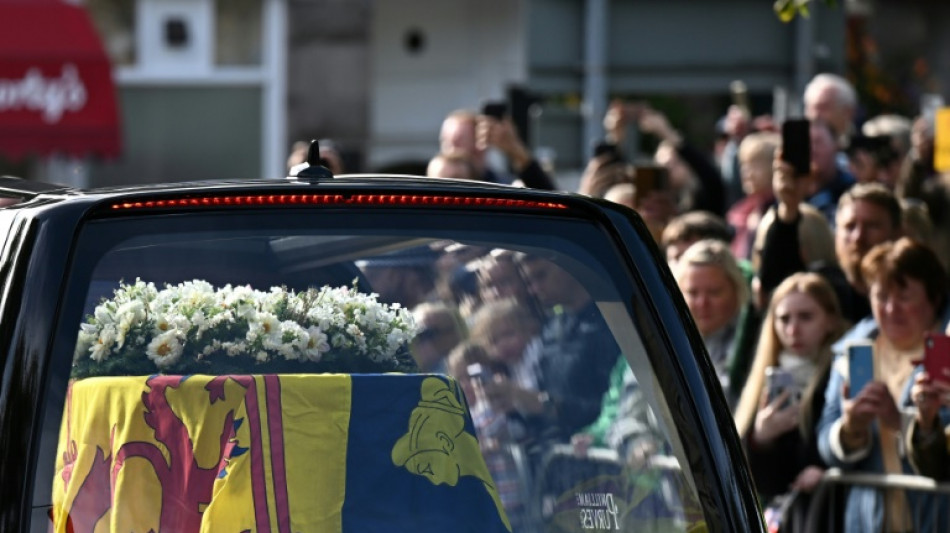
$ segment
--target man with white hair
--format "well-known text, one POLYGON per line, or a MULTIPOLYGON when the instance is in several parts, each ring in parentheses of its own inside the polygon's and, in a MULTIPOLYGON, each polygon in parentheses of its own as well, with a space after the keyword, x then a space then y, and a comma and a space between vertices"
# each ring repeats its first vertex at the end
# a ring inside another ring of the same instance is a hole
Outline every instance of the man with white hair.
POLYGON ((847 146, 847 141, 854 129, 854 121, 858 103, 856 91, 850 82, 841 76, 830 73, 819 73, 806 86, 803 97, 806 118, 813 120, 819 119, 829 124, 836 134, 839 147, 843 148, 847 146))

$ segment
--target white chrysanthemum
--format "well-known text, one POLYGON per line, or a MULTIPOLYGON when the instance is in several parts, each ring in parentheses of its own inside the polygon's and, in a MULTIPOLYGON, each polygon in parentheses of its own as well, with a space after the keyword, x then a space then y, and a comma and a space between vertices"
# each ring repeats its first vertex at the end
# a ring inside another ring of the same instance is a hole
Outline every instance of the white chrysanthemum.
POLYGON ((223 347, 228 355, 232 357, 247 353, 248 347, 246 343, 242 342, 236 342, 232 343, 223 343, 222 347, 223 347))
POLYGON ((90 352, 93 344, 97 340, 97 336, 80 332, 74 352, 74 359, 78 360, 86 354, 90 352))
POLYGON ((118 320, 116 327, 117 334, 116 337, 116 345, 118 349, 124 346, 127 334, 135 327, 144 322, 146 318, 145 305, 142 301, 134 300, 123 304, 117 309, 116 316, 118 320))
POLYGON ((110 346, 102 342, 101 338, 96 342, 95 342, 90 346, 89 350, 91 359, 97 362, 101 362, 107 358, 110 346))
POLYGON ((306 357, 310 360, 316 362, 320 361, 322 355, 330 350, 327 335, 317 327, 311 326, 307 331, 307 344, 304 350, 306 357))
POLYGON ((97 337, 90 349, 90 358, 98 362, 100 362, 108 357, 115 343, 117 333, 114 325, 108 325, 101 328, 97 337))
POLYGON ((109 305, 98 305, 94 311, 94 317, 97 323, 101 326, 105 326, 115 322, 115 317, 113 312, 109 305))
POLYGON ((393 354, 402 345, 408 341, 407 337, 403 331, 395 329, 386 334, 386 350, 388 354, 393 354))
POLYGON ((177 330, 170 330, 155 337, 149 344, 146 350, 147 357, 154 362, 159 369, 167 368, 173 365, 180 359, 183 349, 183 344, 179 339, 177 330))
POLYGON ((160 335, 166 332, 170 331, 174 329, 174 325, 173 321, 170 316, 166 315, 160 315, 155 317, 153 332, 156 335, 160 335))
POLYGON ((145 319, 146 313, 146 308, 145 303, 139 300, 133 300, 124 303, 118 308, 116 314, 120 321, 123 320, 128 320, 132 322, 139 322, 145 319))
POLYGON ((258 340, 272 344, 280 343, 280 322, 274 314, 261 312, 257 314, 256 319, 249 321, 246 339, 251 342, 258 340))
POLYGON ((167 318, 172 325, 172 329, 176 329, 182 334, 187 335, 192 328, 192 322, 186 315, 178 311, 167 318))
POLYGON ((196 332, 199 334, 206 330, 210 326, 210 321, 206 315, 203 310, 196 310, 191 316, 190 321, 192 326, 196 328, 196 332))
POLYGON ((74 352, 74 358, 78 359, 90 352, 93 344, 99 340, 99 329, 96 325, 88 323, 83 323, 80 327, 80 331, 77 338, 77 343, 74 352))
POLYGON ((367 344, 367 340, 364 334, 360 329, 358 325, 353 323, 346 325, 345 332, 350 338, 351 345, 357 349, 361 353, 366 353, 367 344))
POLYGON ((235 306, 233 311, 236 317, 244 319, 249 321, 258 320, 258 314, 257 307, 253 304, 249 302, 241 302, 235 306))
POLYGON ((304 351, 309 339, 308 332, 296 322, 291 320, 287 320, 280 323, 281 331, 281 344, 276 348, 286 359, 293 360, 297 359, 304 351))
POLYGON ((230 310, 226 310, 219 313, 215 314, 209 322, 209 328, 214 328, 221 324, 230 323, 235 323, 235 317, 234 313, 230 310))
POLYGON ((183 306, 193 309, 198 309, 214 305, 216 292, 213 286, 208 282, 201 280, 195 280, 183 283, 178 286, 178 291, 180 294, 180 301, 183 306))

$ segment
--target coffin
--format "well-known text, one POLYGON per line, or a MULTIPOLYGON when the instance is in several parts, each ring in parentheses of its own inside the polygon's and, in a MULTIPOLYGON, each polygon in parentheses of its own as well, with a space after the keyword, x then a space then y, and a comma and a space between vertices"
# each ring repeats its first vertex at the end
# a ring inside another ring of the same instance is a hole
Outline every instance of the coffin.
POLYGON ((480 452, 468 409, 456 381, 444 376, 411 374, 291 374, 273 375, 93 377, 71 383, 61 432, 53 500, 54 531, 257 532, 338 532, 511 531, 497 492, 480 452))

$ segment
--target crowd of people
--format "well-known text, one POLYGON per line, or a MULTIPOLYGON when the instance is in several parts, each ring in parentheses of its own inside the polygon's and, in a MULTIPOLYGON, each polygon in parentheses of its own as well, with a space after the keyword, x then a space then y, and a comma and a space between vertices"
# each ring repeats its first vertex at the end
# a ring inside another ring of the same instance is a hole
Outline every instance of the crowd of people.
MULTIPOLYGON (((937 173, 933 164, 934 117, 883 115, 857 122, 861 105, 851 84, 843 76, 818 74, 803 93, 804 113, 809 122, 810 173, 798 173, 783 155, 782 125, 767 116, 753 117, 746 107, 731 105, 718 126, 719 141, 711 152, 692 144, 661 112, 642 102, 612 102, 604 118, 606 137, 589 160, 576 192, 624 204, 639 213, 667 260, 716 371, 745 449, 763 502, 792 494, 782 531, 828 530, 814 523, 816 508, 837 522, 834 530, 895 532, 948 529, 948 511, 930 495, 853 485, 835 507, 817 497, 827 468, 866 473, 925 475, 942 482, 950 478, 950 376, 930 376, 918 364, 932 335, 945 334, 950 320, 950 175, 937 173), (848 350, 855 342, 873 345, 873 379, 859 390, 850 388, 848 350), (654 140, 657 147, 648 161, 630 157, 621 149, 631 127, 654 140)), ((420 303, 414 312, 423 329, 413 346, 421 367, 455 376, 468 394, 482 443, 492 443, 499 432, 517 432, 521 437, 590 443, 610 441, 623 428, 598 426, 598 418, 635 404, 637 384, 586 290, 557 264, 515 251, 461 249, 443 251, 441 262, 467 265, 465 280, 448 275, 443 293, 452 305, 420 303), (498 423, 511 413, 517 413, 519 424, 498 423), (604 370, 577 380, 580 371, 604 370), (480 379, 501 372, 506 380, 480 379)), ((440 150, 428 164, 429 177, 473 179, 555 190, 558 184, 519 138, 512 120, 462 110, 447 115, 440 132, 440 150), (506 156, 509 172, 494 171, 485 161, 490 148, 506 156)), ((499 481, 506 508, 516 524, 524 494, 499 481)), ((502 454, 488 461, 495 476, 512 481, 510 459, 502 454)), ((629 410, 615 420, 645 427, 652 423, 629 410)), ((407 280, 392 280, 393 287, 408 287, 407 280)))
MULTIPOLYGON (((829 521, 840 531, 927 531, 947 529, 946 505, 938 505, 933 494, 851 485, 837 506, 813 499, 827 468, 874 474, 916 474, 944 481, 950 478, 947 432, 950 417, 949 376, 930 376, 919 365, 931 336, 946 334, 949 317, 946 200, 950 191, 950 177, 933 169, 933 117, 876 116, 857 124, 860 103, 846 78, 822 73, 810 82, 802 98, 810 130, 810 173, 798 174, 783 156, 782 125, 733 106, 724 117, 723 145, 717 154, 702 155, 649 106, 615 103, 604 121, 610 138, 629 116, 645 132, 661 140, 652 162, 668 169, 669 187, 647 194, 668 196, 660 202, 634 192, 632 203, 657 235, 730 403, 763 502, 794 496, 783 515, 783 531, 827 530, 829 521), (850 390, 848 347, 861 343, 873 345, 873 380, 859 390, 850 390), (740 184, 741 194, 731 194, 731 185, 740 184)), ((626 165, 626 175, 637 173, 626 162, 594 159, 580 191, 599 196, 605 166, 626 165)))
POLYGON ((945 530, 948 526, 945 505, 937 505, 934 495, 856 485, 848 487, 838 506, 814 498, 828 467, 848 472, 926 475, 942 482, 950 478, 947 432, 950 421, 950 376, 930 376, 919 365, 931 336, 945 334, 949 317, 945 202, 950 192, 950 179, 933 168, 933 124, 930 117, 877 116, 857 124, 860 103, 846 78, 822 73, 810 82, 802 98, 810 131, 810 172, 798 174, 783 156, 782 126, 766 117, 752 118, 746 109, 730 108, 723 120, 723 144, 708 156, 689 143, 660 113, 643 104, 613 103, 604 122, 610 140, 621 139, 628 120, 660 141, 652 162, 666 169, 668 186, 637 194, 635 174, 640 168, 612 152, 592 158, 579 192, 604 197, 606 189, 624 181, 634 187, 629 206, 639 212, 658 239, 703 340, 733 413, 763 502, 784 498, 783 531, 828 530, 829 519, 841 531, 900 531, 945 530), (853 344, 873 345, 873 380, 859 390, 850 390, 848 351, 853 344))
POLYGON ((456 380, 464 391, 487 465, 498 487, 499 495, 515 531, 533 531, 529 502, 532 488, 528 483, 552 443, 569 443, 574 436, 585 431, 601 414, 605 396, 611 386, 611 373, 617 366, 621 351, 593 299, 581 281, 549 258, 505 249, 491 249, 451 242, 439 242, 356 262, 363 276, 382 301, 411 308, 418 331, 409 346, 420 372, 448 374, 456 380), (511 444, 515 444, 520 455, 515 457, 511 444))

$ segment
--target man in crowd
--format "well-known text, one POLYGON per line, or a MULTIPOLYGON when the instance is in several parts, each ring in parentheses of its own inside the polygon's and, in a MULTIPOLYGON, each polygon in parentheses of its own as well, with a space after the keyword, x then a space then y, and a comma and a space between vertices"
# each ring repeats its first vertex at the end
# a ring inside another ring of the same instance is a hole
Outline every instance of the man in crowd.
POLYGON ((847 281, 847 289, 841 306, 848 314, 849 319, 856 322, 871 314, 870 304, 868 298, 868 288, 862 277, 860 265, 865 255, 876 245, 899 238, 902 233, 902 208, 895 195, 882 184, 857 184, 842 196, 839 202, 836 218, 835 235, 835 251, 837 259, 847 281))
POLYGON ((443 121, 439 136, 441 154, 462 154, 468 158, 475 171, 476 179, 499 183, 512 183, 539 189, 556 189, 554 180, 544 171, 528 149, 518 136, 513 121, 508 117, 496 118, 478 114, 467 110, 457 110, 450 113, 443 121), (506 158, 515 177, 501 175, 489 167, 487 160, 487 153, 490 148, 498 149, 506 158))
POLYGON ((838 150, 835 140, 835 131, 831 124, 817 118, 811 121, 810 131, 811 147, 811 167, 815 191, 808 197, 807 202, 821 212, 831 225, 835 225, 835 212, 840 198, 855 182, 854 177, 843 167, 837 161, 838 150))
POLYGON ((805 112, 805 117, 811 120, 820 120, 826 122, 832 129, 837 147, 844 149, 848 144, 848 138, 853 134, 855 117, 857 108, 857 94, 849 81, 839 75, 828 73, 819 73, 806 86, 803 97, 805 112))

